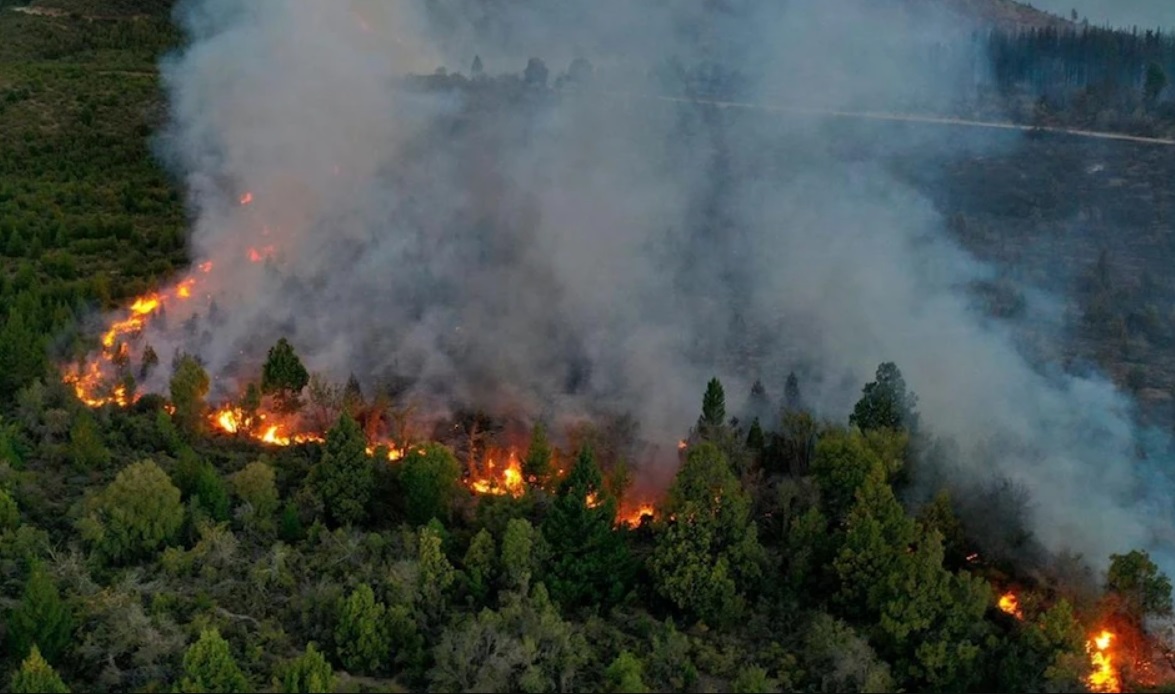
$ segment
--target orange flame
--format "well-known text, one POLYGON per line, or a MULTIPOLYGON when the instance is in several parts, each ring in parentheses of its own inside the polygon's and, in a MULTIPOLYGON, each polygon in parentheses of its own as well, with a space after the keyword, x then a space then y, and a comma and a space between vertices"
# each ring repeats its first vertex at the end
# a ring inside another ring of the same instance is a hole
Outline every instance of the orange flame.
POLYGON ((486 464, 487 471, 485 475, 470 479, 469 486, 474 493, 493 495, 508 495, 516 498, 522 496, 526 490, 526 484, 522 472, 521 466, 515 454, 510 452, 507 463, 500 473, 495 474, 495 464, 492 458, 486 464))
POLYGON ((1021 620, 1023 619, 1023 615, 1019 605, 1017 596, 1013 592, 1008 592, 999 597, 998 606, 1000 610, 1021 620))
POLYGON ((1103 629, 1100 633, 1091 638, 1086 647, 1090 655, 1093 670, 1086 681, 1091 692, 1108 693, 1116 693, 1121 691, 1121 683, 1119 675, 1113 664, 1113 655, 1108 651, 1115 636, 1112 632, 1103 629))
POLYGON ((253 202, 254 195, 250 192, 246 192, 240 197, 239 201, 241 205, 247 205, 253 202))
POLYGON ((622 512, 618 520, 618 524, 634 528, 639 526, 644 518, 648 517, 651 519, 655 517, 655 509, 653 505, 649 503, 642 503, 636 509, 626 512, 622 512))

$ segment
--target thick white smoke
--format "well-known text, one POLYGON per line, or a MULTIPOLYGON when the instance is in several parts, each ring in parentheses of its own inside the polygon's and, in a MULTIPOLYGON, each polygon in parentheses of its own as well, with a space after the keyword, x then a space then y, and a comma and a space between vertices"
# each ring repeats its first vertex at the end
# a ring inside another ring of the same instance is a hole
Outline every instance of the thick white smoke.
MULTIPOLYGON (((989 272, 949 240, 930 203, 877 167, 823 142, 825 122, 614 96, 618 91, 656 95, 677 66, 706 61, 739 69, 739 100, 895 111, 941 106, 985 74, 981 52, 936 50, 935 43, 967 41, 957 18, 849 2, 658 1, 469 3, 456 0, 305 3, 252 0, 201 0, 180 6, 192 43, 163 66, 173 117, 161 148, 185 175, 191 195, 195 262, 213 261, 206 288, 217 308, 175 317, 146 336, 163 355, 179 348, 199 352, 225 392, 234 390, 240 362, 256 366, 277 336, 288 335, 311 369, 368 380, 394 373, 412 378, 418 397, 521 409, 529 415, 627 409, 640 419, 645 437, 671 445, 692 424, 707 377, 718 373, 735 403, 757 376, 776 388, 797 364, 826 377, 804 385, 821 414, 842 419, 879 362, 895 360, 920 397, 925 427, 959 444, 950 472, 962 489, 1004 475, 1031 492, 1031 527, 1048 549, 1076 548, 1097 564, 1111 553, 1145 546, 1175 570, 1165 488, 1136 465, 1129 403, 1105 381, 1039 374, 1018 354, 1008 334, 972 313, 962 287, 989 272), (520 73, 529 56, 545 59, 554 78, 575 57, 587 58, 597 69, 592 87, 560 92, 484 80, 465 90, 412 90, 401 78, 442 67, 467 73, 476 54, 490 73, 520 73)), ((914 132, 884 143, 891 152, 984 145, 914 132)))

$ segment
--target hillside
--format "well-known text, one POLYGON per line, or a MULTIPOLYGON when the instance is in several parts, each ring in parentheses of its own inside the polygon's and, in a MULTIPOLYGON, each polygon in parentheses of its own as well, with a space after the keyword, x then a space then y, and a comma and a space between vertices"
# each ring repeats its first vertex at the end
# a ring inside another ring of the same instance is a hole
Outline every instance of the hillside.
POLYGON ((1030 5, 1012 0, 909 0, 915 4, 920 3, 944 6, 963 16, 975 18, 1004 30, 1042 28, 1068 28, 1074 26, 1070 21, 1044 11, 1034 8, 1030 5))
MULTIPOLYGON (((964 360, 946 359, 916 395, 907 384, 939 330, 919 330, 861 379, 840 347, 884 323, 895 333, 955 314, 907 315, 920 269, 904 259, 931 239, 907 235, 914 218, 938 239, 944 224, 971 251, 1001 268, 987 313, 1030 324, 1029 288, 1070 292, 1082 326, 1028 325, 1037 362, 1095 360, 1133 390, 1175 391, 1170 268, 1174 165, 1167 150, 1001 133, 967 151, 956 131, 812 118, 801 124, 680 99, 664 114, 547 86, 549 78, 590 80, 590 66, 555 77, 537 60, 520 75, 433 75, 438 92, 413 101, 421 129, 386 95, 383 65, 355 83, 354 21, 328 31, 292 12, 268 36, 290 41, 291 54, 250 34, 266 17, 202 57, 261 46, 284 57, 230 107, 216 89, 171 107, 182 116, 244 117, 198 130, 220 148, 178 176, 163 171, 155 141, 167 109, 156 64, 181 38, 166 16, 171 0, 32 0, 32 12, 0 11, 0 690, 9 691, 555 692, 1126 691, 1175 678, 1143 625, 1172 608, 1166 560, 1130 533, 1095 556, 1054 551, 1035 514, 1064 495, 1032 497, 1010 468, 1038 469, 1037 452, 1072 463, 1056 487, 1125 478, 1138 462, 1091 438, 1085 458, 1034 406, 1042 401, 1025 369, 987 372, 1026 385, 996 404, 1017 426, 1003 429, 979 380, 957 389, 955 377, 991 353, 965 331, 942 331, 964 360), (438 413, 400 382, 369 369, 351 342, 379 353, 405 333, 429 362, 392 364, 396 374, 466 387, 438 413), (923 425, 937 416, 936 381, 950 391, 950 407, 991 427, 980 458, 923 425), (533 384, 565 376, 568 401, 598 381, 631 380, 628 400, 531 406, 533 384), (760 337, 826 358, 744 378, 760 337), (237 328, 250 343, 228 373, 199 351, 237 328), (355 318, 327 335, 352 372, 332 373, 305 328, 355 318), (697 373, 675 373, 679 336, 690 326, 697 373), (657 404, 685 414, 671 432, 647 426, 657 404), (316 69, 343 53, 346 64, 324 95, 316 69), (840 379, 850 400, 842 410, 818 402, 840 379), (570 352, 576 368, 562 373, 543 347, 570 352), (291 309, 299 320, 272 320, 254 309, 291 309), (641 359, 628 371, 593 353, 641 359), (503 359, 523 378, 503 378, 503 359)), ((1014 2, 949 0, 954 10, 1006 28, 1062 22, 1014 2)), ((1111 496, 1082 494, 1075 542, 1084 542, 1111 496)), ((1079 388, 1048 402, 1072 428, 1085 425, 1079 388)), ((233 61, 185 74, 214 85, 233 61)))

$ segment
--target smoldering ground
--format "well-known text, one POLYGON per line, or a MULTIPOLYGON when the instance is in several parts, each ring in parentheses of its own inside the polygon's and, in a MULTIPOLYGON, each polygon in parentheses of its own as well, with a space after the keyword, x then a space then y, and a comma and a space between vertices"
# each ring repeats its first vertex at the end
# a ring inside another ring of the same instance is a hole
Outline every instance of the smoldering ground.
MULTIPOLYGON (((1129 401, 1103 379, 1037 373, 1016 350, 1007 329, 979 317, 964 292, 969 282, 992 274, 948 239, 933 205, 869 160, 844 156, 821 121, 615 95, 620 92, 654 95, 736 84, 740 100, 899 111, 945 103, 986 71, 956 17, 942 18, 851 2, 370 2, 298 4, 252 0, 192 0, 177 10, 190 42, 162 66, 173 117, 158 146, 188 185, 195 260, 215 263, 206 286, 217 308, 203 304, 196 319, 178 314, 145 336, 163 355, 180 348, 200 354, 224 395, 238 390, 242 364, 257 365, 277 336, 288 335, 310 368, 340 379, 353 372, 369 383, 393 373, 411 378, 413 396, 435 404, 467 402, 550 417, 625 409, 641 420, 643 437, 672 445, 694 421, 705 380, 717 374, 736 403, 758 377, 778 395, 788 370, 804 365, 806 399, 822 415, 841 420, 880 361, 896 360, 920 397, 925 428, 956 446, 936 472, 962 492, 1000 477, 1027 488, 1029 526, 1048 549, 1074 548, 1099 564, 1113 551, 1152 549, 1169 573, 1175 566, 1165 478, 1136 462, 1129 401), (492 75, 519 72, 532 55, 547 60, 554 81, 572 58, 587 58, 596 69, 592 83, 550 88, 492 75), (402 77, 438 68, 467 72, 475 54, 490 75, 457 88, 408 89, 402 77), (700 63, 717 78, 687 83, 700 63)), ((885 144, 892 151, 988 146, 955 131, 950 138, 910 131, 885 144)))

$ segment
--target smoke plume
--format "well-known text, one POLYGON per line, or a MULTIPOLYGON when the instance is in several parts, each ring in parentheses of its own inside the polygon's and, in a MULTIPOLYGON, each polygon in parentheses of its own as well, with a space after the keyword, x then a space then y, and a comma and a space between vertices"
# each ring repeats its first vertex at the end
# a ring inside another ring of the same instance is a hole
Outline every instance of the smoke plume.
MULTIPOLYGON (((920 398, 925 428, 955 445, 937 473, 964 492, 1005 477, 1030 492, 1029 525, 1047 549, 1078 549, 1094 562, 1137 546, 1155 551, 1169 573, 1175 566, 1166 482, 1136 460, 1130 402, 1103 379, 1039 373, 1017 352, 1008 330, 974 313, 964 287, 992 273, 948 238, 934 206, 873 161, 839 145, 826 119, 656 99, 683 91, 688 71, 711 76, 689 82, 695 94, 717 85, 737 85, 739 102, 897 112, 933 109, 986 77, 986 61, 957 17, 899 3, 668 0, 585 2, 421 0, 313 3, 252 0, 192 0, 177 11, 190 43, 162 66, 172 112, 159 151, 186 177, 195 263, 212 262, 198 313, 172 312, 145 336, 162 356, 183 348, 203 358, 221 395, 236 393, 245 366, 255 369, 276 337, 288 336, 310 368, 343 380, 352 371, 366 384, 393 375, 410 378, 414 395, 440 407, 457 401, 520 411, 531 417, 627 410, 640 420, 644 438, 670 446, 693 424, 707 378, 721 376, 734 409, 757 377, 778 397, 789 369, 801 370, 806 399, 822 415, 842 421, 880 361, 895 360, 920 398), (405 76, 431 74, 440 66, 467 75, 476 56, 487 73, 465 89, 420 89, 405 76), (550 68, 548 88, 493 76, 520 73, 531 56, 550 68), (566 77, 573 59, 587 59, 594 70, 590 83, 566 77)), ((911 153, 1016 145, 972 139, 968 134, 878 128, 870 137, 873 149, 911 153)))

